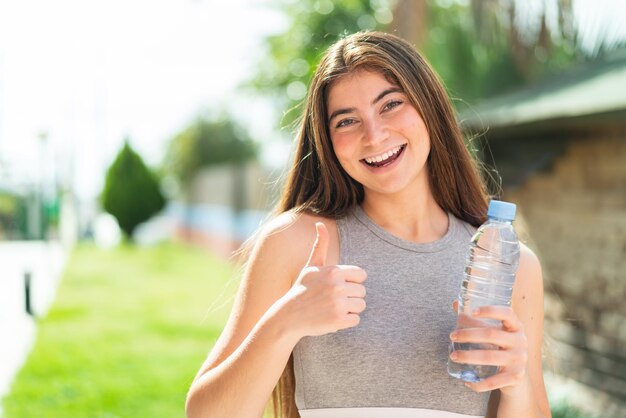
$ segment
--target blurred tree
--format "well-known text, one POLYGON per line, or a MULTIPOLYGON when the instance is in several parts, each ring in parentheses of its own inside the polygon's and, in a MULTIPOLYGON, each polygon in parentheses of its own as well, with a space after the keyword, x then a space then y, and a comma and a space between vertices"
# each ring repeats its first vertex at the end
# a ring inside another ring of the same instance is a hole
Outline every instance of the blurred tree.
POLYGON ((5 191, 0 191, 0 239, 24 239, 27 234, 27 206, 25 198, 16 194, 5 191))
POLYGON ((187 128, 174 137, 170 143, 164 164, 164 170, 173 175, 183 185, 187 185, 201 168, 229 162, 240 163, 254 158, 257 152, 257 148, 244 131, 229 119, 224 118, 220 120, 210 121, 200 118, 187 128))
POLYGON ((140 156, 130 146, 127 137, 122 148, 107 171, 105 181, 104 189, 101 196, 101 202, 104 209, 116 218, 120 227, 128 239, 132 240, 133 231, 138 225, 160 211, 165 206, 165 200, 160 190, 158 180, 151 170, 147 167, 140 156))
POLYGON ((544 76, 561 72, 572 64, 583 58, 583 52, 577 44, 570 0, 556 0, 553 4, 558 15, 552 28, 548 23, 545 1, 542 10, 532 15, 528 11, 522 17, 518 0, 473 0, 468 4, 459 2, 438 0, 430 2, 429 15, 430 27, 424 49, 425 54, 442 77, 452 94, 471 101, 501 93, 531 83, 544 76))
MULTIPOLYGON (((442 77, 452 94, 471 101, 495 95, 533 83, 540 79, 553 76, 582 61, 593 59, 607 51, 619 47, 622 43, 597 35, 593 48, 585 48, 581 41, 581 30, 576 26, 572 0, 544 0, 538 3, 521 0, 428 0, 428 18, 423 20, 429 23, 427 38, 425 42, 418 37, 406 39, 423 46, 424 53, 442 77)), ((394 16, 403 4, 415 5, 412 0, 398 0, 394 16)))
POLYGON ((526 81, 531 80, 544 65, 554 49, 562 48, 569 53, 576 52, 576 34, 571 0, 554 0, 554 6, 559 17, 555 22, 556 26, 549 29, 547 13, 547 1, 543 2, 541 12, 535 16, 529 15, 524 18, 520 17, 519 6, 522 1, 500 0, 471 0, 471 10, 475 38, 479 43, 488 47, 498 44, 498 38, 504 37, 508 42, 508 48, 518 71, 526 81))
POLYGON ((255 89, 271 95, 281 110, 288 109, 281 121, 281 126, 289 126, 300 114, 298 105, 306 95, 307 87, 313 72, 321 56, 328 46, 335 42, 342 36, 362 30, 374 29, 383 30, 393 19, 391 8, 392 0, 346 0, 342 1, 318 0, 303 0, 297 1, 277 0, 272 3, 286 15, 290 23, 288 28, 284 33, 268 37, 265 42, 268 50, 267 59, 263 59, 259 64, 260 68, 251 84, 255 89))

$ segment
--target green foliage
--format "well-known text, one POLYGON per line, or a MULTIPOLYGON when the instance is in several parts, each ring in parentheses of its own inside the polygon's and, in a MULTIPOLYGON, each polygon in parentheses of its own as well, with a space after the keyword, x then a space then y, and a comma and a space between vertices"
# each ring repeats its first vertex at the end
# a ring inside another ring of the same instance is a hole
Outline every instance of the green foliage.
MULTIPOLYGON (((502 93, 532 83, 541 78, 559 73, 582 59, 582 52, 576 49, 573 38, 565 32, 566 21, 561 23, 560 33, 550 33, 544 23, 536 33, 528 27, 521 27, 513 20, 514 10, 507 9, 511 2, 474 0, 469 4, 451 3, 444 5, 436 1, 429 1, 429 32, 422 51, 445 83, 452 96, 459 97, 470 102, 502 93)), ((566 5, 560 5, 564 13, 566 5)))
POLYGON ((101 198, 103 208, 116 218, 121 228, 129 239, 132 239, 132 233, 137 226, 164 208, 165 200, 160 190, 159 183, 155 176, 145 164, 140 156, 134 151, 126 140, 123 147, 106 173, 105 185, 101 198))
POLYGON ((229 162, 241 162, 252 159, 256 156, 257 150, 255 145, 249 138, 245 132, 228 119, 213 121, 199 119, 172 139, 170 143, 165 162, 165 171, 172 173, 182 183, 187 184, 201 168, 229 162))
POLYGON ((170 244, 147 248, 124 245, 110 251, 100 251, 92 245, 78 245, 70 258, 53 306, 48 315, 38 321, 36 343, 3 403, 3 416, 8 418, 29 417, 63 418, 74 417, 183 417, 186 392, 207 353, 218 337, 226 321, 236 285, 232 266, 199 249, 170 244), (213 303, 221 307, 208 310, 213 303))
POLYGON ((551 409, 552 414, 552 418, 596 418, 595 415, 593 416, 581 411, 578 409, 564 402, 561 402, 556 405, 553 405, 551 409))
POLYGON ((11 238, 19 238, 23 239, 27 233, 27 203, 24 197, 19 196, 12 193, 2 191, 0 194, 0 236, 3 236, 11 238))
POLYGON ((287 15, 290 25, 285 33, 268 37, 266 43, 268 57, 259 63, 260 68, 251 86, 262 92, 271 94, 281 109, 290 109, 285 115, 282 121, 283 127, 291 124, 300 114, 299 104, 305 96, 307 87, 321 56, 328 47, 343 36, 367 29, 384 30, 385 17, 390 14, 388 0, 345 0, 340 2, 325 0, 311 0, 289 1, 274 1, 275 6, 287 15))

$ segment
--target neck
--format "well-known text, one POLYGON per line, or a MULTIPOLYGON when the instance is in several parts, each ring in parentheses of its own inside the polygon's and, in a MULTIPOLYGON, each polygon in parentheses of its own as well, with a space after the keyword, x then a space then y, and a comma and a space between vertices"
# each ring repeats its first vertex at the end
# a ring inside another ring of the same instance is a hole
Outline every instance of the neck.
POLYGON ((448 217, 446 213, 436 202, 427 183, 422 187, 413 191, 399 193, 391 195, 366 191, 362 207, 365 212, 375 223, 394 235, 408 241, 420 243, 433 242, 443 237, 448 229, 448 217))

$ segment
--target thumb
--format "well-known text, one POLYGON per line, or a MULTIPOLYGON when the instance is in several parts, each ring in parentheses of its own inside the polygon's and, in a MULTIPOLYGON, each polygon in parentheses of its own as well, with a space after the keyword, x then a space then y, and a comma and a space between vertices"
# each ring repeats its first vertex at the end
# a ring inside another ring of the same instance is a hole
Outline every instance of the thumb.
POLYGON ((313 246, 309 259, 306 265, 309 266, 323 266, 326 264, 326 260, 328 251, 328 240, 329 242, 327 227, 321 222, 316 222, 315 226, 316 228, 316 239, 313 246))

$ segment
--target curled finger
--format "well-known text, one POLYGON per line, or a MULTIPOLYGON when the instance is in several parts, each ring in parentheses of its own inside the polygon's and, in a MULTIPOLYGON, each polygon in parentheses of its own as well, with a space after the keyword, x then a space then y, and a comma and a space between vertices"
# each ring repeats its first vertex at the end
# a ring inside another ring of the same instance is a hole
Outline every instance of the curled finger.
POLYGON ((455 350, 450 355, 451 360, 457 363, 483 365, 501 366, 509 364, 510 354, 503 350, 455 350))
POLYGON ((365 298, 366 294, 366 287, 361 284, 349 282, 348 281, 345 285, 345 293, 347 297, 365 298))
POLYGON ((514 332, 521 330, 523 326, 521 322, 511 307, 507 306, 483 306, 473 311, 472 315, 477 318, 486 318, 500 320, 502 323, 503 327, 509 331, 514 332))
POLYGON ((359 313, 365 310, 366 306, 366 302, 361 298, 347 298, 347 304, 348 312, 351 313, 359 313))
POLYGON ((469 328, 457 329, 450 334, 451 341, 458 343, 478 343, 491 344, 506 349, 515 347, 517 343, 515 336, 509 332, 503 330, 499 328, 487 327, 479 327, 475 328, 469 328))
POLYGON ((347 282, 362 283, 367 279, 367 272, 363 269, 357 266, 351 265, 338 265, 334 267, 337 271, 338 276, 347 282))
POLYGON ((486 379, 476 382, 465 382, 465 386, 466 386, 476 392, 483 392, 490 391, 518 384, 523 377, 523 373, 504 372, 500 372, 486 379))

